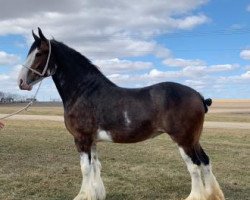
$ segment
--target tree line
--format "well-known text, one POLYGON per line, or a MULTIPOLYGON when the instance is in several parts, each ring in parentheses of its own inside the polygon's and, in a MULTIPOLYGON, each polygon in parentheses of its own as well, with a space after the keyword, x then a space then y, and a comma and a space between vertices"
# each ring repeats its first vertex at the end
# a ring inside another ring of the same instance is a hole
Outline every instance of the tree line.
MULTIPOLYGON (((2 92, 0 90, 0 103, 9 103, 24 102, 31 101, 32 99, 33 98, 28 98, 28 97, 17 94, 12 93, 8 93, 2 92)), ((35 100, 36 102, 36 99, 35 100)))

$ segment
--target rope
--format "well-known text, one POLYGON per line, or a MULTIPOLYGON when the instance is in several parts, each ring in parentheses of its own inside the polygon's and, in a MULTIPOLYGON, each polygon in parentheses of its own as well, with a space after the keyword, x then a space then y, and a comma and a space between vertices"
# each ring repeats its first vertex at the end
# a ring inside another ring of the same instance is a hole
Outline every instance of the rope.
POLYGON ((33 104, 35 99, 37 95, 39 90, 42 83, 42 82, 41 80, 36 91, 34 95, 32 100, 24 107, 19 110, 14 112, 10 114, 8 114, 0 118, 1 120, 4 119, 5 119, 18 114, 25 110, 26 111, 27 111, 29 107, 33 104))

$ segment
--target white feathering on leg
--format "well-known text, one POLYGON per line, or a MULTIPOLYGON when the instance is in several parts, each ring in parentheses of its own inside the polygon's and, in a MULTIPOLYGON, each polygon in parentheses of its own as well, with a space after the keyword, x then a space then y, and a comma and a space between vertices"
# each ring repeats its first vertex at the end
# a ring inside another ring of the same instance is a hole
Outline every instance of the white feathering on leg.
POLYGON ((185 199, 187 200, 207 200, 206 197, 207 197, 201 177, 201 174, 200 167, 194 164, 191 159, 185 152, 182 148, 179 148, 181 156, 186 163, 188 170, 191 176, 191 181, 192 185, 191 187, 191 191, 190 195, 185 199))

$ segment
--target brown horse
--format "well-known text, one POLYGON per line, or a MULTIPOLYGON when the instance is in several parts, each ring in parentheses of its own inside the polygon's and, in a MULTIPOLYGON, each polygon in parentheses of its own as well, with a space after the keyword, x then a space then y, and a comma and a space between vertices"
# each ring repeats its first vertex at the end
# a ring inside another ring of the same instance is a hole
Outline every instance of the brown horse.
POLYGON ((180 84, 169 82, 165 82, 142 88, 134 89, 128 89, 119 87, 106 78, 97 67, 81 54, 58 41, 47 39, 39 28, 39 37, 33 33, 34 41, 28 54, 26 63, 20 73, 19 80, 19 88, 25 90, 31 90, 33 85, 46 77, 51 76, 63 101, 65 125, 74 138, 76 146, 80 154, 80 161, 83 179, 80 191, 74 200, 102 200, 106 198, 105 189, 100 175, 101 165, 97 157, 96 146, 97 142, 102 141, 106 141, 118 143, 133 143, 145 140, 156 136, 163 133, 167 133, 178 146, 182 157, 186 163, 191 176, 192 184, 191 192, 186 200, 224 200, 224 196, 215 177, 212 172, 211 165, 208 157, 200 145, 199 141, 203 127, 204 116, 207 111, 207 107, 212 103, 211 99, 204 99, 198 92, 186 86, 180 84), (204 176, 204 184, 202 180, 202 172, 204 176))

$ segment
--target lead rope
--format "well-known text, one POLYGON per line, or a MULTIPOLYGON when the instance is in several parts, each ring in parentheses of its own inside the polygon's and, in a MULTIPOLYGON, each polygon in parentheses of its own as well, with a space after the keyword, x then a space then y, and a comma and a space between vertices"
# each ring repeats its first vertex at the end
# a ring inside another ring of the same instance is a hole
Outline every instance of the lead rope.
POLYGON ((32 100, 24 107, 17 111, 10 114, 8 114, 0 118, 1 120, 4 119, 5 119, 18 114, 25 110, 27 111, 29 107, 33 104, 35 100, 39 90, 42 83, 42 80, 41 80, 35 93, 32 100))

